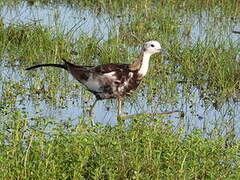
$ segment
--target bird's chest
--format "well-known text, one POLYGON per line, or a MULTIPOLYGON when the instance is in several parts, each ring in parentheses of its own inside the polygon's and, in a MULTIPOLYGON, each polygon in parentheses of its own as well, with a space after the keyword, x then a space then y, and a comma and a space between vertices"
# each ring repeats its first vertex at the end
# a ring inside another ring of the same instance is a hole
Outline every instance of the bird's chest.
POLYGON ((119 97, 122 96, 129 95, 132 91, 136 90, 139 85, 141 82, 141 78, 136 73, 132 72, 128 72, 127 74, 123 75, 120 76, 116 78, 115 82, 113 83, 112 92, 115 95, 119 97))
POLYGON ((133 76, 128 78, 127 81, 125 81, 122 85, 121 84, 118 88, 121 93, 128 95, 133 91, 136 90, 142 81, 142 78, 138 77, 140 76, 134 75, 133 76))

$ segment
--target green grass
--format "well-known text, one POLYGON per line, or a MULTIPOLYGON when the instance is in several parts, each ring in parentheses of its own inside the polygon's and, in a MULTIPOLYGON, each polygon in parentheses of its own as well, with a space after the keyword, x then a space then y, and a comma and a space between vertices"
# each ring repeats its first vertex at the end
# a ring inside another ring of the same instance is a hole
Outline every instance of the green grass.
POLYGON ((2 141, 1 148, 1 165, 0 174, 1 179, 104 179, 199 179, 237 179, 240 177, 239 170, 239 143, 234 142, 227 138, 204 138, 200 131, 196 131, 191 135, 186 135, 182 134, 181 130, 177 131, 173 129, 170 125, 162 123, 161 120, 152 121, 152 119, 144 118, 140 118, 136 121, 134 121, 126 128, 119 126, 111 127, 98 124, 93 128, 81 123, 76 126, 70 126, 71 122, 66 122, 67 125, 60 124, 49 131, 44 130, 49 122, 39 119, 34 120, 39 123, 34 126, 30 126, 27 119, 25 120, 24 115, 16 111, 13 115, 15 120, 9 123, 10 132, 1 133, 0 137, 2 141))
MULTIPOLYGON (((154 54, 149 72, 139 91, 134 93, 128 102, 138 104, 136 98, 144 96, 149 106, 161 107, 157 103, 168 106, 176 106, 179 96, 191 100, 190 96, 194 96, 193 87, 199 91, 207 109, 210 104, 218 110, 233 98, 239 98, 239 63, 235 60, 240 48, 240 42, 232 37, 231 31, 235 28, 235 23, 239 23, 240 9, 239 1, 216 0, 200 1, 163 1, 159 2, 151 1, 104 1, 60 1, 74 8, 88 8, 96 13, 96 18, 101 18, 102 14, 108 14, 111 22, 117 22, 118 28, 114 25, 107 28, 108 36, 106 40, 97 34, 98 26, 93 31, 93 36, 88 36, 83 33, 73 37, 73 32, 65 33, 60 29, 56 29, 36 23, 6 24, 3 17, 0 23, 0 57, 1 61, 0 90, 0 179, 240 179, 239 150, 238 115, 231 113, 219 120, 224 126, 207 131, 196 129, 189 132, 185 129, 177 129, 171 122, 167 123, 165 118, 157 118, 139 117, 127 122, 127 127, 97 124, 91 128, 86 112, 79 116, 77 125, 71 118, 68 119, 44 116, 46 109, 40 107, 42 102, 46 103, 48 108, 67 109, 67 100, 73 101, 81 97, 92 99, 91 93, 78 90, 83 88, 75 81, 69 81, 67 73, 54 69, 43 69, 42 71, 24 72, 25 67, 40 63, 60 63, 62 58, 68 59, 77 64, 87 65, 100 64, 112 62, 131 63, 137 55, 141 44, 151 39, 159 40, 164 48, 169 50, 169 58, 154 54), (198 25, 205 37, 196 38, 194 28, 198 25), (33 114, 26 109, 31 101, 35 114, 33 114), (237 125, 231 128, 231 122, 237 125), (194 21, 201 22, 201 26, 194 21), (203 15, 207 12, 208 16, 203 15)), ((9 5, 9 9, 22 3, 12 0, 10 4, 1 3, 1 7, 9 5)), ((38 1, 47 5, 54 5, 47 1, 38 1)), ((85 106, 81 105, 79 109, 85 106)))

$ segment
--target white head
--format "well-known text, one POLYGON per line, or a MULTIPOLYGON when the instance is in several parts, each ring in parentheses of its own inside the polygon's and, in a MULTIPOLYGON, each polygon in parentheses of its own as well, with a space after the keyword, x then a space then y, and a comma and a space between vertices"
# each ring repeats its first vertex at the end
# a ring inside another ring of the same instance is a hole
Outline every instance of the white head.
POLYGON ((164 53, 162 54, 168 55, 167 51, 161 47, 160 43, 158 41, 152 40, 150 41, 149 41, 145 43, 144 42, 143 48, 143 52, 145 53, 149 53, 151 55, 157 53, 164 53))
POLYGON ((148 70, 149 64, 149 60, 151 55, 156 53, 160 53, 160 52, 166 55, 168 55, 167 51, 161 47, 160 43, 158 41, 152 40, 150 41, 149 41, 144 44, 142 49, 143 53, 140 69, 139 68, 138 74, 142 74, 140 75, 145 76, 148 70))

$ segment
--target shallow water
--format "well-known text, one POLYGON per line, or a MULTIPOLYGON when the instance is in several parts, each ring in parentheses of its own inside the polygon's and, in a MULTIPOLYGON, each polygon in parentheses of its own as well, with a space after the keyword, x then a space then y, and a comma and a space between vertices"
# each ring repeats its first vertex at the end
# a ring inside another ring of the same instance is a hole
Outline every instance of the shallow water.
POLYGON ((39 4, 40 5, 29 6, 27 2, 22 2, 17 6, 13 8, 4 5, 1 11, 1 16, 3 19, 5 24, 24 24, 36 22, 46 26, 50 26, 54 29, 60 30, 65 33, 67 33, 70 31, 75 35, 73 36, 78 36, 78 34, 85 34, 89 36, 96 32, 98 36, 106 40, 108 36, 109 29, 113 24, 118 22, 116 20, 112 21, 108 15, 103 13, 99 15, 96 14, 91 10, 87 8, 80 9, 80 8, 77 9, 69 7, 65 5, 57 5, 53 7, 39 4))
MULTIPOLYGON (((222 104, 219 108, 214 107, 213 103, 209 100, 202 100, 200 91, 194 86, 187 96, 183 91, 183 85, 179 84, 176 97, 174 101, 165 99, 164 94, 159 94, 149 103, 146 97, 147 87, 141 86, 138 94, 131 98, 128 98, 124 107, 124 112, 131 114, 146 112, 161 112, 182 111, 185 115, 182 120, 177 113, 164 118, 164 121, 172 121, 176 128, 183 127, 186 132, 190 132, 196 128, 200 128, 208 135, 214 135, 215 130, 222 135, 227 135, 233 132, 239 135, 239 121, 240 115, 239 102, 234 102, 231 100, 222 104)), ((14 8, 10 8, 5 5, 1 11, 1 16, 6 24, 16 23, 18 24, 32 22, 39 22, 44 25, 59 29, 66 33, 70 31, 74 32, 76 38, 80 33, 84 33, 90 36, 94 33, 104 41, 108 39, 110 31, 114 24, 118 24, 118 18, 112 19, 106 14, 96 14, 88 8, 78 9, 71 8, 64 5, 51 6, 41 5, 28 6, 27 3, 22 3, 14 8)), ((51 99, 47 99, 42 97, 41 93, 33 98, 30 90, 28 89, 33 82, 35 78, 30 78, 24 68, 19 65, 15 67, 10 67, 3 61, 0 67, 1 75, 0 94, 1 96, 8 80, 16 83, 21 82, 26 89, 26 94, 17 96, 15 104, 16 108, 21 109, 29 114, 29 119, 36 117, 42 117, 48 119, 54 119, 57 123, 69 119, 71 119, 75 125, 81 120, 87 120, 87 110, 94 101, 95 97, 91 96, 86 98, 81 86, 78 91, 73 91, 63 100, 61 100, 62 89, 57 92, 57 98, 55 103, 51 102, 51 99)), ((208 17, 207 12, 203 12, 203 16, 200 20, 194 15, 186 18, 183 23, 188 23, 192 27, 189 36, 182 41, 196 42, 199 38, 205 40, 206 27, 207 29, 211 23, 215 23, 213 17, 208 17)), ((116 100, 108 100, 104 101, 99 101, 95 107, 94 116, 95 121, 105 124, 116 124, 116 100)), ((215 26, 219 27, 212 35, 221 38, 231 38, 235 41, 239 41, 239 35, 230 33, 231 31, 240 29, 240 24, 232 22, 230 25, 223 20, 215 26), (230 27, 225 28, 223 33, 222 25, 230 27)), ((59 69, 59 72, 66 82, 64 83, 63 88, 67 86, 72 86, 78 82, 71 77, 59 69)), ((179 33, 183 33, 184 29, 182 25, 179 33)))

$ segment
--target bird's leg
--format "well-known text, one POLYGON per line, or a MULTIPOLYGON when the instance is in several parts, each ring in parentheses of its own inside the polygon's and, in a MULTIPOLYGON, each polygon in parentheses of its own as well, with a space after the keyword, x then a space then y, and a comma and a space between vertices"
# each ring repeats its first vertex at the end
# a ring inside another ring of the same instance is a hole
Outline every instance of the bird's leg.
POLYGON ((118 98, 118 105, 117 109, 118 107, 118 112, 117 117, 119 122, 121 122, 122 108, 124 100, 123 98, 118 98))
POLYGON ((92 114, 94 107, 96 104, 98 100, 99 99, 96 99, 93 104, 92 104, 89 112, 89 116, 91 121, 91 125, 94 126, 95 122, 94 124, 94 117, 92 117, 92 114))
POLYGON ((117 106, 118 110, 118 116, 121 116, 122 112, 122 107, 123 99, 119 98, 118 101, 118 108, 117 106))
POLYGON ((94 107, 96 104, 98 100, 99 99, 96 99, 93 104, 92 104, 90 109, 89 112, 89 116, 91 117, 92 116, 92 112, 94 108, 94 107))

